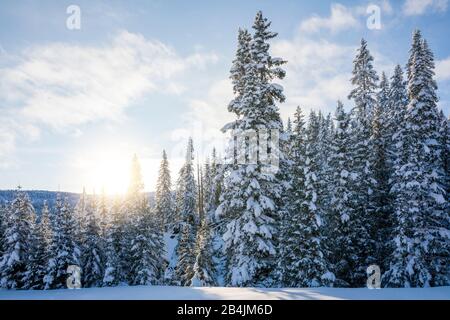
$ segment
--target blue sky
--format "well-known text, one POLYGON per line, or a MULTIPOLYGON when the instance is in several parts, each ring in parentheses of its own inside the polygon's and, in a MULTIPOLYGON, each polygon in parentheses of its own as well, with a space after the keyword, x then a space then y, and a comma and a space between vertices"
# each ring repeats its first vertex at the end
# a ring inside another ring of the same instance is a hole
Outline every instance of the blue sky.
POLYGON ((166 149, 169 155, 174 179, 182 161, 186 139, 190 135, 195 138, 198 156, 203 157, 220 136, 219 129, 232 117, 225 109, 232 96, 228 73, 234 54, 238 27, 250 27, 257 9, 273 22, 273 29, 280 34, 272 44, 272 53, 288 60, 286 79, 282 82, 288 99, 280 108, 285 120, 299 104, 307 111, 311 109, 333 111, 338 98, 349 108, 346 97, 350 89, 349 80, 353 57, 361 37, 365 37, 374 56, 376 69, 390 74, 395 64, 404 65, 407 59, 412 30, 419 27, 436 55, 440 105, 448 116, 450 109, 450 43, 447 38, 450 27, 448 0, 304 1, 249 0, 245 1, 23 1, 3 0, 0 4, 0 189, 13 188, 20 184, 27 189, 47 189, 79 192, 84 185, 91 192, 105 187, 107 192, 121 192, 126 188, 129 162, 134 152, 141 158, 146 189, 153 191, 162 150, 166 149), (70 30, 66 27, 67 7, 73 4, 81 9, 81 30, 70 30), (381 30, 367 28, 367 9, 370 4, 380 7, 381 30))

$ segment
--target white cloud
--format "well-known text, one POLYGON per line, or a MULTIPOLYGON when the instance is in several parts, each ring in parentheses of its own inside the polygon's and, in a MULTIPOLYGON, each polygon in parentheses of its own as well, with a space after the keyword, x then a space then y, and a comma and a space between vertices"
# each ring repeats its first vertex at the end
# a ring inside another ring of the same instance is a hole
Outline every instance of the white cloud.
MULTIPOLYGON (((338 43, 318 37, 307 37, 300 27, 293 38, 276 40, 271 47, 272 55, 284 58, 289 62, 284 66, 287 72, 286 78, 281 83, 285 90, 287 101, 279 106, 283 119, 293 115, 296 108, 299 104, 307 115, 311 109, 334 112, 337 100, 342 100, 347 107, 351 107, 351 103, 346 99, 352 87, 350 82, 353 59, 359 44, 347 45, 338 43)), ((185 115, 187 125, 182 129, 175 132, 176 140, 182 139, 179 145, 179 154, 183 155, 185 144, 185 137, 195 134, 195 130, 200 128, 203 135, 197 134, 203 141, 213 140, 219 133, 218 129, 235 117, 227 111, 227 107, 233 95, 230 80, 223 79, 211 85, 209 92, 202 98, 190 102, 190 111, 185 115)), ((395 66, 388 58, 373 50, 376 69, 380 71, 384 70, 389 74, 395 66)))
POLYGON ((441 81, 445 81, 450 79, 450 57, 447 58, 443 60, 440 60, 436 62, 436 76, 437 80, 441 81))
MULTIPOLYGON (((212 53, 195 53, 189 56, 182 57, 172 48, 157 40, 149 40, 138 34, 122 31, 112 38, 109 43, 96 46, 88 46, 60 43, 52 43, 28 48, 15 58, 15 62, 2 69, 0 75, 0 98, 3 117, 6 113, 10 122, 18 123, 28 131, 38 130, 35 126, 72 131, 84 124, 103 120, 110 121, 120 120, 125 114, 126 109, 145 95, 154 92, 165 92, 171 94, 181 94, 185 89, 185 85, 178 80, 186 70, 193 68, 201 69, 217 61, 218 57, 212 53)), ((4 138, 0 149, 0 158, 11 152, 15 136, 19 134, 17 126, 9 126, 7 138, 4 138)), ((3 131, 2 138, 7 136, 3 131)))
POLYGON ((55 128, 62 128, 104 119, 117 120, 122 116, 125 109, 145 94, 155 91, 181 92, 181 86, 172 80, 174 76, 192 66, 204 67, 205 63, 217 61, 217 57, 210 55, 203 56, 199 54, 184 58, 179 56, 169 47, 158 41, 148 40, 140 35, 127 32, 122 32, 115 37, 110 45, 103 47, 86 47, 59 43, 30 48, 24 53, 20 64, 5 70, 0 77, 0 97, 11 103, 17 103, 20 107, 20 113, 29 120, 45 124, 55 128))
MULTIPOLYGON (((284 87, 287 101, 279 106, 283 119, 293 115, 296 106, 300 105, 307 113, 312 108, 330 112, 334 110, 338 99, 345 101, 347 96, 351 89, 350 81, 351 76, 352 60, 357 46, 350 46, 342 45, 321 39, 311 39, 303 36, 302 32, 298 32, 293 39, 277 40, 271 46, 272 55, 284 58, 288 61, 285 67, 287 74, 286 79, 280 82, 284 87)), ((180 142, 173 148, 172 158, 184 156, 185 140, 188 135, 194 136, 194 141, 210 147, 212 143, 218 145, 222 135, 219 130, 227 123, 235 118, 234 114, 228 112, 227 107, 233 96, 231 83, 229 79, 223 79, 212 84, 206 95, 190 102, 190 109, 185 115, 186 125, 182 128, 173 131, 174 140, 180 142)), ((207 155, 210 148, 204 146, 202 155, 207 155)))
POLYGON ((337 99, 345 100, 348 93, 351 89, 349 80, 351 76, 351 66, 356 47, 337 44, 326 40, 316 40, 310 39, 297 35, 293 40, 283 40, 276 42, 273 46, 273 51, 275 55, 285 58, 289 62, 286 66, 287 74, 286 78, 283 82, 287 98, 286 105, 281 107, 281 111, 285 118, 292 115, 297 105, 308 110, 312 108, 326 111, 330 111, 334 110, 337 99))
POLYGON ((403 13, 408 16, 421 15, 425 13, 429 10, 440 12, 445 12, 448 7, 448 0, 406 0, 403 6, 403 13))
POLYGON ((213 146, 220 150, 224 141, 224 136, 220 129, 227 123, 234 119, 234 115, 228 112, 227 107, 233 96, 232 86, 229 79, 222 79, 222 80, 212 83, 205 96, 189 101, 189 109, 183 116, 184 123, 183 127, 172 130, 171 137, 174 143, 171 149, 167 151, 170 158, 180 162, 184 160, 187 137, 191 136, 196 146, 196 153, 201 158, 205 158, 211 153, 213 146))
POLYGON ((15 136, 12 132, 10 126, 9 126, 1 120, 0 125, 0 169, 2 168, 9 167, 11 163, 9 157, 6 157, 9 155, 14 151, 15 147, 15 136))
POLYGON ((301 31, 309 33, 313 33, 321 31, 323 29, 329 30, 329 31, 334 33, 352 28, 358 27, 359 23, 351 9, 348 8, 341 4, 332 4, 331 8, 331 12, 330 16, 325 18, 320 16, 316 15, 302 22, 300 28, 301 31))

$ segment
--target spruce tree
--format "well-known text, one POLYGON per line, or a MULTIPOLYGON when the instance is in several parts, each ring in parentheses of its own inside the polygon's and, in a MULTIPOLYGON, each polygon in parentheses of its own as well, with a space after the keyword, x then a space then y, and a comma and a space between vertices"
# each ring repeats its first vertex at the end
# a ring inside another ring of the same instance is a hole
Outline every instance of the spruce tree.
POLYGON ((371 196, 371 203, 373 207, 371 219, 375 220, 374 226, 371 230, 370 238, 376 241, 375 261, 385 269, 386 264, 385 260, 388 253, 388 248, 385 244, 388 242, 392 225, 392 201, 390 197, 390 176, 392 171, 388 150, 391 140, 389 128, 389 90, 390 92, 389 82, 385 73, 383 71, 382 75, 376 104, 374 108, 372 120, 372 132, 371 139, 372 151, 370 158, 373 175, 375 182, 371 196))
POLYGON ((195 263, 193 267, 193 275, 190 281, 190 285, 196 287, 203 287, 216 286, 214 264, 212 258, 213 251, 211 234, 210 225, 206 216, 202 221, 197 235, 195 253, 195 263))
POLYGON ((403 150, 403 135, 406 133, 405 126, 406 107, 408 103, 406 88, 406 83, 404 80, 403 71, 400 65, 397 65, 391 79, 388 102, 388 112, 387 119, 388 117, 387 134, 390 139, 388 147, 389 164, 391 168, 390 180, 391 192, 392 194, 392 185, 394 182, 396 173, 399 172, 401 167, 404 163, 404 159, 402 159, 402 154, 406 154, 403 150))
POLYGON ((233 160, 225 175, 224 190, 216 215, 228 225, 223 237, 227 259, 227 285, 238 286, 272 286, 276 280, 275 270, 277 260, 279 209, 283 189, 270 162, 258 157, 256 163, 250 160, 249 153, 261 156, 265 153, 277 154, 279 161, 285 161, 283 154, 274 148, 262 151, 256 149, 264 145, 265 133, 277 131, 281 136, 283 129, 276 102, 284 102, 283 88, 271 81, 275 79, 283 78, 285 74, 281 67, 284 60, 270 57, 268 40, 275 38, 277 34, 269 31, 270 23, 258 11, 253 27, 255 32, 251 41, 248 36, 240 39, 236 59, 244 66, 238 74, 232 68, 232 79, 241 85, 234 90, 236 95, 229 109, 238 116, 237 120, 225 126, 224 130, 233 129, 234 136, 238 135, 238 144, 235 148, 239 154, 237 158, 233 151, 229 157, 233 160), (256 134, 256 145, 243 137, 247 134, 256 134), (241 47, 250 48, 250 57, 240 55, 241 47))
POLYGON ((213 187, 213 178, 210 160, 211 159, 207 158, 204 164, 201 177, 202 179, 201 184, 202 194, 202 202, 203 213, 206 218, 211 212, 213 205, 214 207, 213 200, 213 193, 212 195, 213 187))
POLYGON ((208 219, 211 240, 213 268, 215 272, 214 277, 216 281, 217 285, 224 285, 223 283, 225 268, 224 269, 225 262, 225 258, 222 247, 223 243, 222 237, 225 227, 224 223, 220 219, 216 219, 215 213, 220 203, 220 198, 222 193, 223 187, 224 174, 226 166, 219 157, 215 148, 213 148, 211 158, 211 164, 210 168, 211 174, 211 183, 210 198, 208 202, 209 207, 206 216, 208 219))
POLYGON ((163 158, 160 166, 158 179, 156 189, 156 213, 157 219, 161 222, 161 226, 165 227, 173 221, 174 217, 173 210, 174 210, 173 199, 171 188, 171 177, 170 172, 169 165, 166 153, 164 149, 163 154, 163 158))
POLYGON ((75 220, 74 238, 79 248, 83 247, 85 239, 84 236, 86 231, 87 219, 86 214, 86 210, 88 203, 88 199, 85 188, 83 188, 83 191, 74 209, 74 222, 75 220))
POLYGON ((371 125, 373 118, 374 109, 376 104, 376 94, 378 77, 373 67, 373 58, 367 47, 367 42, 362 38, 360 47, 354 60, 353 76, 351 81, 354 88, 349 95, 349 99, 353 99, 355 104, 352 114, 352 121, 351 126, 353 139, 352 144, 351 157, 352 165, 351 169, 352 185, 352 196, 353 206, 355 213, 352 218, 355 219, 353 232, 358 233, 355 256, 358 262, 349 278, 351 285, 356 286, 361 286, 365 284, 366 278, 366 268, 375 262, 375 241, 371 238, 375 225, 375 220, 373 216, 374 207, 372 201, 372 194, 375 188, 376 183, 370 158, 373 149, 371 137, 371 125))
POLYGON ((131 284, 136 285, 148 285, 161 284, 163 274, 164 258, 164 247, 160 222, 151 211, 149 205, 145 208, 142 208, 135 220, 135 232, 136 234, 133 240, 131 249, 132 269, 133 278, 131 284))
POLYGON ((86 224, 83 236, 84 240, 82 251, 82 261, 83 265, 82 282, 84 287, 99 287, 102 283, 104 272, 103 267, 104 261, 101 238, 101 231, 99 221, 97 214, 97 200, 95 194, 90 200, 85 209, 85 214, 86 224))
POLYGON ((120 225, 120 240, 119 257, 121 273, 121 282, 132 283, 135 277, 134 270, 134 262, 132 256, 134 253, 132 252, 135 239, 138 237, 138 226, 141 216, 148 208, 148 199, 144 192, 144 184, 142 178, 140 162, 136 154, 135 153, 132 160, 130 172, 130 180, 127 192, 121 207, 122 222, 120 225))
POLYGON ((0 203, 0 260, 3 255, 4 249, 5 249, 6 237, 5 233, 7 225, 8 211, 8 204, 6 203, 0 203))
POLYGON ((445 209, 445 191, 442 187, 443 176, 442 163, 440 158, 442 146, 439 142, 441 138, 439 133, 440 119, 437 107, 436 83, 434 79, 434 65, 433 56, 426 43, 422 38, 420 31, 415 31, 408 65, 408 98, 409 102, 405 116, 405 131, 402 137, 402 159, 404 163, 396 174, 396 180, 393 188, 395 192, 395 211, 396 219, 395 236, 393 241, 394 249, 389 269, 383 278, 385 286, 396 287, 420 287, 444 285, 449 284, 449 248, 448 244, 449 216, 445 209))
POLYGON ((109 214, 110 214, 108 202, 107 197, 104 190, 103 190, 97 205, 97 216, 99 227, 99 233, 101 242, 102 250, 104 250, 105 242, 105 240, 107 236, 108 227, 110 222, 110 219, 109 214))
MULTIPOLYGON (((443 147, 441 151, 442 166, 444 167, 444 177, 445 175, 444 184, 444 188, 446 191, 447 198, 446 201, 448 205, 449 201, 448 199, 450 191, 450 119, 446 117, 441 109, 440 117, 441 115, 441 133, 442 141, 441 143, 443 147)), ((447 210, 450 210, 450 208, 447 206, 447 210)))
POLYGON ((233 90, 235 94, 235 98, 231 101, 228 107, 228 111, 235 113, 238 117, 242 114, 243 110, 241 110, 243 106, 242 104, 242 100, 244 96, 246 88, 245 87, 245 75, 247 71, 248 66, 251 62, 251 43, 252 37, 248 30, 244 29, 239 29, 238 34, 238 46, 236 51, 236 55, 231 68, 230 73, 230 79, 232 80, 233 90))
POLYGON ((329 259, 333 267, 333 271, 336 277, 336 285, 340 287, 345 287, 350 286, 352 279, 351 274, 358 264, 358 258, 354 253, 358 251, 355 247, 356 243, 356 237, 360 236, 353 231, 354 224, 359 221, 355 217, 356 213, 353 206, 352 197, 353 193, 351 171, 351 144, 352 140, 350 128, 350 115, 345 112, 343 104, 338 101, 335 117, 336 127, 331 146, 330 165, 332 173, 330 183, 332 187, 330 190, 330 206, 327 221, 327 246, 331 252, 329 254, 329 259))
POLYGON ((128 192, 123 207, 127 224, 122 242, 126 247, 125 254, 121 255, 122 263, 122 272, 126 271, 125 278, 129 284, 136 284, 140 285, 155 284, 161 280, 162 274, 164 250, 162 240, 162 231, 160 221, 156 221, 155 212, 151 212, 148 198, 145 193, 140 164, 136 154, 133 159, 131 171, 131 178, 128 192))
POLYGON ((15 194, 15 198, 8 208, 7 214, 8 218, 6 222, 4 250, 0 263, 0 287, 8 289, 18 289, 25 288, 29 285, 24 282, 26 279, 27 264, 30 263, 30 258, 33 246, 32 237, 34 226, 35 212, 27 194, 19 187, 15 194))
POLYGON ((32 249, 29 262, 27 264, 26 279, 25 281, 27 289, 44 289, 44 277, 46 273, 47 264, 50 257, 50 247, 52 239, 52 232, 49 209, 46 200, 45 202, 41 214, 39 223, 35 225, 32 235, 33 236, 32 249))
POLYGON ((177 214, 179 218, 179 228, 178 243, 176 248, 177 262, 175 269, 174 282, 184 286, 189 285, 194 273, 193 269, 195 262, 195 247, 198 218, 196 201, 197 197, 197 185, 195 181, 193 162, 193 142, 191 137, 188 142, 185 163, 180 171, 177 183, 177 214))
POLYGON ((299 260, 301 247, 300 238, 300 220, 303 202, 305 198, 305 178, 304 174, 305 164, 305 149, 306 131, 304 118, 301 108, 297 107, 294 117, 294 126, 290 139, 293 140, 289 144, 290 153, 289 157, 291 164, 292 187, 288 194, 286 215, 282 221, 281 225, 280 256, 279 268, 281 284, 286 287, 300 287, 302 280, 302 276, 299 270, 299 260))
POLYGON ((111 209, 111 215, 112 215, 110 223, 106 226, 105 241, 105 268, 103 280, 103 286, 117 286, 123 279, 121 256, 121 248, 123 233, 123 227, 124 219, 123 219, 120 201, 116 198, 111 209))
POLYGON ((304 175, 305 179, 304 200, 301 206, 298 229, 298 233, 300 246, 298 260, 298 268, 301 274, 300 286, 307 287, 330 286, 334 281, 334 276, 331 272, 324 251, 325 246, 323 234, 321 230, 324 222, 324 209, 322 201, 324 201, 324 196, 320 191, 321 168, 320 149, 319 139, 322 119, 312 112, 309 119, 309 123, 306 136, 305 147, 305 158, 304 175))
POLYGON ((81 268, 80 256, 81 252, 75 240, 76 222, 74 218, 74 211, 71 207, 66 197, 63 201, 58 193, 55 210, 53 216, 55 220, 53 228, 53 236, 50 247, 50 258, 47 267, 46 274, 44 277, 44 289, 55 289, 66 288, 67 279, 70 276, 67 272, 68 267, 72 265, 77 266, 81 268))
POLYGON ((406 128, 406 120, 405 120, 408 101, 406 89, 406 83, 403 76, 403 70, 398 64, 391 79, 389 95, 388 112, 388 119, 387 134, 390 139, 388 146, 388 162, 391 170, 389 184, 389 197, 391 201, 391 214, 388 222, 391 227, 387 241, 384 242, 385 252, 385 257, 383 270, 389 271, 391 261, 389 261, 396 247, 394 240, 403 230, 399 224, 397 217, 397 208, 399 204, 399 200, 402 196, 402 188, 400 187, 402 183, 402 169, 406 162, 405 142, 406 128))
POLYGON ((214 217, 215 217, 214 213, 220 203, 220 197, 222 192, 223 186, 223 165, 218 157, 217 152, 215 148, 213 148, 211 159, 211 175, 212 183, 211 190, 210 194, 211 198, 209 201, 209 212, 212 220, 214 221, 214 217))

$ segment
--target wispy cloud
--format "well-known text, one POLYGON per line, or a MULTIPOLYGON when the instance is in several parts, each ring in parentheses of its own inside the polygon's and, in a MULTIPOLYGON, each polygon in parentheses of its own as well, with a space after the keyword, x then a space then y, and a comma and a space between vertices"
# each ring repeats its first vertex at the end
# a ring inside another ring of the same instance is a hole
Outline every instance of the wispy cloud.
POLYGON ((420 15, 424 14, 430 10, 440 12, 445 12, 448 7, 448 0, 406 0, 403 6, 403 13, 407 16, 411 16, 420 15))
MULTIPOLYGON (((341 5, 333 5, 330 20, 310 19, 302 22, 292 38, 275 40, 271 47, 272 54, 288 61, 285 67, 287 74, 286 78, 280 82, 284 86, 287 99, 279 108, 284 119, 293 114, 298 104, 308 112, 312 109, 320 109, 327 112, 334 112, 337 100, 341 100, 349 106, 347 99, 348 93, 352 90, 350 82, 353 58, 359 43, 348 45, 344 43, 335 41, 325 33, 315 33, 311 34, 305 30, 313 32, 331 28, 333 24, 343 27, 353 25, 329 21, 338 21, 338 11, 353 15, 353 18, 362 16, 366 11, 360 11, 361 7, 346 8, 341 5)), ((191 101, 189 110, 185 115, 186 123, 196 123, 197 127, 201 126, 209 139, 216 136, 214 131, 221 127, 235 116, 227 112, 227 106, 232 97, 232 88, 228 79, 224 79, 212 84, 208 92, 204 97, 191 101)), ((394 68, 394 63, 380 53, 373 51, 377 70, 389 72, 394 68)), ((384 6, 387 12, 392 9, 388 1, 379 1, 380 5, 384 6)), ((179 136, 186 136, 190 131, 186 129, 179 136)))
POLYGON ((293 113, 296 106, 299 105, 306 109, 315 108, 321 108, 329 111, 333 110, 337 100, 345 98, 351 88, 349 83, 351 67, 351 58, 354 54, 356 46, 348 46, 336 43, 323 39, 309 39, 299 34, 291 40, 284 40, 274 43, 273 50, 275 54, 288 60, 289 62, 286 66, 287 72, 287 76, 283 83, 285 87, 287 98, 287 106, 283 108, 285 116, 293 113))
POLYGON ((440 60, 436 62, 436 77, 438 81, 443 81, 450 80, 450 57, 447 58, 443 60, 440 60))
POLYGON ((6 123, 4 121, 0 121, 0 169, 6 167, 10 166, 10 159, 5 156, 7 155, 11 155, 13 151, 15 146, 15 137, 11 130, 10 126, 6 123))
POLYGON ((323 17, 315 15, 308 19, 302 22, 300 28, 301 31, 311 33, 318 32, 324 29, 334 33, 353 28, 357 27, 359 23, 352 10, 348 8, 341 4, 332 4, 331 8, 331 12, 329 17, 323 17))
POLYGON ((233 96, 232 86, 229 79, 222 79, 211 84, 206 92, 203 96, 190 100, 188 104, 188 110, 183 116, 183 127, 177 128, 171 132, 171 137, 175 144, 168 151, 171 159, 184 159, 186 144, 186 137, 192 136, 196 145, 196 153, 200 158, 205 158, 211 153, 213 146, 221 150, 225 141, 224 136, 220 129, 227 123, 234 119, 234 115, 227 111, 227 107, 233 96))
MULTIPOLYGON (((204 68, 211 63, 215 63, 218 59, 214 53, 197 53, 182 57, 172 48, 157 40, 150 40, 139 34, 122 31, 113 37, 109 43, 97 46, 85 46, 62 43, 54 43, 28 48, 15 58, 16 62, 2 69, 0 75, 0 98, 3 115, 8 115, 9 123, 17 123, 31 127, 49 127, 57 130, 76 129, 81 125, 98 121, 116 121, 122 119, 127 109, 145 95, 155 92, 164 92, 172 94, 180 94, 187 87, 177 79, 185 71, 192 68, 204 68)), ((2 134, 4 138, 0 150, 0 159, 12 149, 17 131, 17 126, 8 125, 8 132, 2 134)))

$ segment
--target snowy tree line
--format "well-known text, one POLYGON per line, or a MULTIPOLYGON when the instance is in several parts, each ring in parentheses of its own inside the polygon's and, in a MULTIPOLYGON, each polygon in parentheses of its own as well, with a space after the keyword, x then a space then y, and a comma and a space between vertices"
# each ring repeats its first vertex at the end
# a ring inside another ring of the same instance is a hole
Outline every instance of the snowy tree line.
POLYGON ((122 200, 116 199, 111 205, 104 196, 87 196, 84 191, 77 205, 72 208, 67 198, 63 199, 59 196, 54 207, 50 209, 46 204, 38 218, 27 194, 18 188, 15 199, 1 208, 2 239, 1 244, 2 256, 0 262, 1 287, 15 289, 55 289, 67 287, 68 267, 73 265, 81 267, 81 280, 83 287, 109 286, 124 283, 137 285, 142 284, 160 284, 164 270, 164 248, 161 229, 153 217, 141 178, 139 162, 135 156, 133 160, 131 183, 127 194, 122 200))
POLYGON ((375 264, 381 266, 383 287, 416 287, 450 285, 450 221, 448 194, 450 185, 449 140, 450 122, 438 108, 437 86, 434 77, 434 56, 419 30, 414 33, 405 75, 400 64, 396 67, 391 78, 376 73, 367 42, 362 40, 354 61, 352 90, 349 94, 353 107, 349 112, 339 100, 333 115, 312 111, 306 116, 299 106, 290 121, 283 125, 277 104, 284 102, 283 88, 275 82, 285 77, 284 59, 271 57, 269 41, 277 36, 270 28, 270 22, 258 11, 252 30, 239 29, 237 52, 230 71, 235 95, 227 109, 236 115, 236 120, 224 126, 223 131, 256 132, 256 146, 248 139, 233 139, 228 154, 220 156, 215 152, 201 165, 194 158, 194 142, 189 138, 184 162, 173 189, 167 154, 163 153, 157 184, 155 205, 151 207, 144 193, 138 158, 133 159, 131 184, 125 197, 110 203, 103 197, 89 197, 83 194, 75 209, 60 197, 53 208, 44 207, 38 220, 27 194, 19 189, 14 201, 0 208, 1 222, 0 285, 5 288, 53 289, 66 287, 67 266, 77 264, 82 270, 83 287, 100 286, 161 284, 191 286, 315 287, 320 286, 365 287, 367 266, 375 264), (265 153, 277 153, 277 171, 258 154, 257 162, 250 161, 250 154, 267 139, 266 130, 275 130, 281 134, 276 150, 269 145, 265 153), (171 239, 176 247, 169 257, 166 250, 171 239), (246 150, 238 157, 236 150, 246 150))

